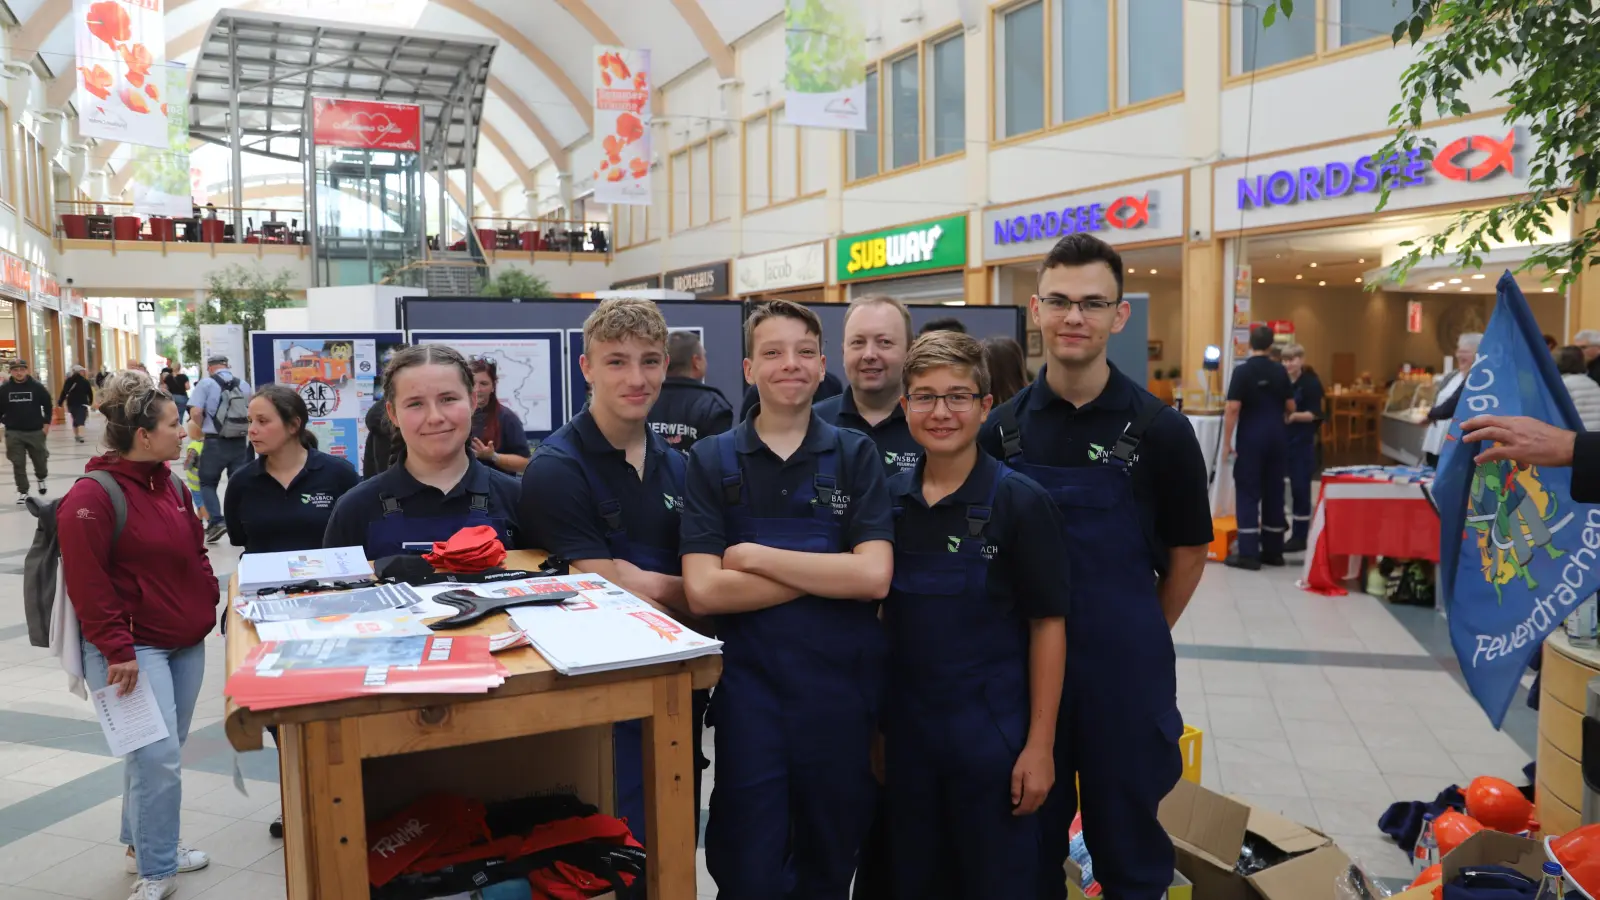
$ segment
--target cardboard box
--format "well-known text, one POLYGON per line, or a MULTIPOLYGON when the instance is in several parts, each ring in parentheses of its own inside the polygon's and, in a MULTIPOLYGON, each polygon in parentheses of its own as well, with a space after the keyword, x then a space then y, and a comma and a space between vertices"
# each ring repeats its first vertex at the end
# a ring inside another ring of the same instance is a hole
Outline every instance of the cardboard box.
POLYGON ((1488 830, 1475 834, 1446 856, 1442 863, 1442 878, 1391 896, 1388 900, 1437 900, 1436 891, 1443 882, 1455 878, 1465 867, 1493 865, 1510 867, 1538 882, 1542 877, 1542 865, 1547 859, 1541 842, 1488 830))
POLYGON ((1182 779, 1160 806, 1159 818, 1176 846, 1179 871, 1193 884, 1194 897, 1211 900, 1336 900, 1335 880, 1349 868, 1350 860, 1326 835, 1271 812, 1213 792, 1182 779), (1248 832, 1253 833, 1284 852, 1304 854, 1245 878, 1233 871, 1248 832))
MULTIPOLYGON (((1163 900, 1195 900, 1193 884, 1179 872, 1174 871, 1172 884, 1163 896, 1163 900)), ((1066 863, 1068 900, 1099 900, 1099 898, 1088 898, 1081 889, 1081 869, 1070 858, 1066 863)))

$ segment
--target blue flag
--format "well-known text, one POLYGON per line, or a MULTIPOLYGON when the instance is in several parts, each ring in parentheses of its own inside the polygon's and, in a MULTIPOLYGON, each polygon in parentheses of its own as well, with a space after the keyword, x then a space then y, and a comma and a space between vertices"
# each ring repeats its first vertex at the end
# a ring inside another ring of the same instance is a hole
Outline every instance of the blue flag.
POLYGON ((1500 727, 1531 658, 1576 605, 1600 587, 1600 507, 1575 504, 1570 497, 1571 469, 1531 466, 1505 461, 1475 464, 1474 456, 1491 445, 1462 443, 1460 423, 1477 415, 1527 416, 1576 432, 1583 427, 1527 303, 1509 271, 1498 282, 1498 298, 1475 359, 1461 387, 1456 415, 1441 453, 1433 492, 1441 515, 1441 554, 1438 574, 1447 606, 1452 642, 1469 688, 1496 727, 1500 727))

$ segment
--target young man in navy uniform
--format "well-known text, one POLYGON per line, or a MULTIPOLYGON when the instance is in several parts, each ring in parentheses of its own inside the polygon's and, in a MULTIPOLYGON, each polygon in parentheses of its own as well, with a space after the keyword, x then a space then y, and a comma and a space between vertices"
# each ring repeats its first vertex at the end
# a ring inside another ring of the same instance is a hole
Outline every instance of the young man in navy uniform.
POLYGON ((909 310, 897 299, 877 293, 852 300, 844 313, 844 363, 848 387, 840 394, 815 403, 817 417, 838 427, 855 429, 869 436, 879 451, 888 477, 913 469, 922 450, 909 431, 900 401, 903 388, 902 367, 913 336, 909 310))
POLYGON ((664 438, 668 445, 687 453, 698 440, 725 432, 732 427, 733 414, 731 406, 720 390, 705 383, 706 357, 701 338, 693 331, 670 332, 667 339, 667 373, 658 398, 649 415, 649 427, 664 438))
MULTIPOLYGON (((685 465, 683 456, 647 425, 647 418, 660 393, 667 368, 667 325, 655 304, 641 299, 607 299, 584 322, 584 353, 578 362, 591 390, 590 404, 540 445, 522 478, 519 519, 528 524, 534 545, 569 563, 574 570, 597 573, 680 619, 687 615, 678 551, 679 517, 683 504, 685 465)), ((617 809, 641 842, 645 842, 641 722, 629 721, 615 728, 617 809)), ((702 697, 697 697, 693 728, 696 753, 699 758, 702 697)))
POLYGON ((965 334, 943 330, 918 338, 905 362, 907 420, 926 455, 913 470, 890 479, 889 489, 896 513, 895 572, 883 615, 890 642, 890 676, 884 724, 892 881, 895 896, 912 900, 941 897, 1036 897, 1041 882, 1039 812, 1055 781, 1054 751, 1067 651, 1065 624, 1072 578, 1060 512, 1042 487, 977 449, 978 432, 992 405, 982 344, 965 334))
POLYGON ((1284 504, 1284 482, 1287 464, 1288 416, 1295 412, 1294 388, 1283 366, 1269 357, 1275 341, 1271 328, 1261 324, 1250 331, 1251 357, 1234 370, 1229 385, 1223 425, 1222 461, 1233 460, 1238 530, 1237 550, 1224 561, 1227 566, 1258 571, 1262 565, 1282 566, 1286 526, 1284 504))
POLYGON ((810 404, 824 368, 821 327, 816 315, 799 304, 776 299, 757 308, 746 321, 746 379, 758 387, 760 402, 735 430, 698 443, 690 458, 682 527, 684 587, 692 612, 715 616, 723 647, 723 672, 712 700, 716 771, 705 843, 708 869, 723 900, 769 900, 783 896, 845 900, 876 799, 869 754, 883 690, 886 644, 876 611, 891 582, 893 525, 880 456, 865 435, 830 425, 815 415, 810 404))
MULTIPOLYGON (((1079 233, 1060 239, 1042 263, 1037 294, 1030 299, 1030 317, 1041 332, 1048 362, 1035 381, 991 414, 979 438, 983 449, 1043 486, 1064 515, 1072 598, 1067 618, 1067 671, 1056 745, 1056 787, 1042 814, 1042 872, 1059 872, 1068 854, 1068 826, 1081 804, 1084 832, 1100 884, 1117 900, 1153 900, 1164 896, 1174 869, 1174 850, 1157 817, 1157 807, 1181 775, 1181 717, 1176 705, 1175 655, 1170 632, 1199 584, 1212 534, 1205 463, 1191 425, 1108 362, 1106 344, 1126 323, 1132 309, 1122 298, 1123 263, 1114 249, 1091 234, 1079 233)), ((1045 877, 1041 896, 1065 897, 1064 879, 1045 877)))

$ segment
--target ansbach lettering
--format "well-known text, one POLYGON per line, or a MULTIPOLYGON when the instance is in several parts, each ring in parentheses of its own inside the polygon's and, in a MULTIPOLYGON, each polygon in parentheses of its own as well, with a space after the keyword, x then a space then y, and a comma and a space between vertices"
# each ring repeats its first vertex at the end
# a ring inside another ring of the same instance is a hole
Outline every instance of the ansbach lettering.
POLYGON ((857 272, 926 262, 930 261, 942 234, 942 226, 935 225, 928 228, 856 242, 850 246, 850 261, 847 266, 847 271, 852 274, 857 272))

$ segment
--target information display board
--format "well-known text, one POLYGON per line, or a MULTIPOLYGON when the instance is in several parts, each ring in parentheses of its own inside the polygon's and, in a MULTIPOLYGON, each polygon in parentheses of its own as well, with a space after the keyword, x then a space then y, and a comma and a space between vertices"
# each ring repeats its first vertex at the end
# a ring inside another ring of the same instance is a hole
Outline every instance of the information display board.
POLYGON ((365 414, 376 403, 381 402, 381 368, 404 341, 401 332, 276 332, 260 331, 250 334, 251 372, 256 388, 273 382, 293 387, 305 401, 311 418, 307 428, 318 437, 319 449, 349 461, 360 471, 366 437, 365 414))
POLYGON ((543 440, 570 417, 567 401, 567 378, 561 330, 504 331, 500 332, 451 330, 410 332, 411 342, 418 344, 443 344, 453 347, 471 360, 480 358, 494 361, 498 380, 496 395, 501 403, 517 415, 528 437, 543 440))

